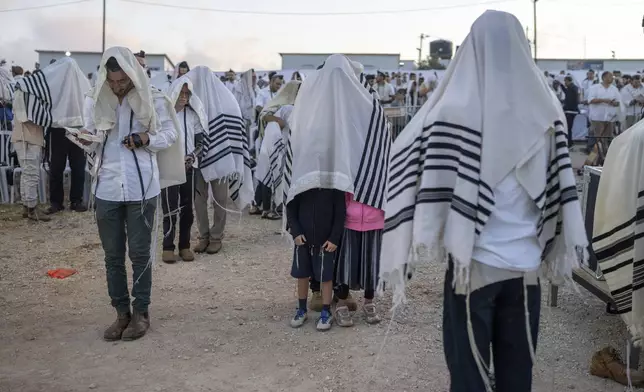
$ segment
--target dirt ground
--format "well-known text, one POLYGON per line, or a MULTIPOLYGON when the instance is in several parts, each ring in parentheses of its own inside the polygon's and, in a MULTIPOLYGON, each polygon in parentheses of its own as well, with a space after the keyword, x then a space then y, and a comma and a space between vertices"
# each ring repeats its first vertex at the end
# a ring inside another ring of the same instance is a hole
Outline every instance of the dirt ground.
MULTIPOLYGON (((448 391, 448 375, 442 351, 442 266, 433 265, 421 268, 409 290, 409 303, 390 320, 389 295, 377 301, 384 319, 379 326, 367 326, 359 316, 353 329, 334 328, 327 333, 316 332, 312 321, 297 331, 287 326, 296 304, 294 281, 289 278, 291 251, 285 239, 276 234, 280 223, 230 214, 222 253, 198 256, 196 262, 168 265, 158 262, 154 267, 150 333, 140 341, 108 343, 101 339, 103 329, 115 318, 107 295, 102 251, 92 214, 65 212, 47 224, 22 221, 18 207, 0 205, 0 392, 154 391, 183 392, 210 391, 448 391), (48 278, 46 270, 61 267, 76 268, 79 274, 63 280, 48 278)), ((546 304, 547 285, 543 288, 543 305, 534 391, 624 391, 620 385, 588 375, 589 359, 595 350, 610 344, 624 351, 627 334, 620 318, 605 313, 605 305, 580 288, 580 294, 569 288, 560 289, 559 308, 549 308, 546 304)))

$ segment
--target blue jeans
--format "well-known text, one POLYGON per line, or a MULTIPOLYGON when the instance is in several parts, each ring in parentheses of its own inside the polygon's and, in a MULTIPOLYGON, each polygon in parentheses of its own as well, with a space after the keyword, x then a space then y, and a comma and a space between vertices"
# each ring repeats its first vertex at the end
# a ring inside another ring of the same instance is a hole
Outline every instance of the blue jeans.
POLYGON ((112 305, 120 313, 130 312, 130 299, 125 262, 126 250, 126 241, 129 256, 133 269, 133 281, 132 294, 134 298, 133 305, 134 310, 141 313, 147 312, 150 300, 152 280, 151 251, 151 244, 157 196, 148 200, 142 205, 141 201, 131 202, 117 202, 103 200, 96 198, 96 217, 99 234, 105 254, 105 260, 108 291, 112 305))

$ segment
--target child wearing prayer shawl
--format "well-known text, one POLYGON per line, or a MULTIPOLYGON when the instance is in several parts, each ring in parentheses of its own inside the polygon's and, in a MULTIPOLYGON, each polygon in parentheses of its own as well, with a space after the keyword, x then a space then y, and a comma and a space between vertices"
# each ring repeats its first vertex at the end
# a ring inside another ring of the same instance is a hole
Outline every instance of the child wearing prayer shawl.
POLYGON ((511 14, 488 10, 477 19, 430 99, 396 139, 390 157, 388 196, 380 266, 380 284, 386 283, 394 292, 394 308, 405 301, 404 290, 416 264, 423 260, 448 263, 444 284, 443 345, 451 381, 450 392, 490 392, 490 352, 493 356, 496 392, 528 392, 532 390, 532 376, 539 325, 541 295, 539 275, 557 284, 572 280, 572 270, 587 259, 587 239, 568 148, 565 118, 562 107, 534 62, 520 22, 511 14))
POLYGON ((330 329, 333 318, 329 311, 333 293, 332 289, 334 272, 328 270, 333 264, 335 253, 344 232, 347 198, 366 206, 382 210, 384 204, 390 140, 382 107, 360 80, 362 66, 341 55, 331 55, 321 68, 302 83, 291 116, 291 133, 288 141, 284 172, 284 180, 287 191, 287 221, 296 244, 292 272, 292 276, 298 279, 298 309, 290 324, 294 327, 299 327, 306 321, 308 277, 321 282, 323 307, 317 327, 319 331, 330 329))
POLYGON ((307 307, 309 283, 309 278, 313 277, 320 282, 323 300, 323 308, 317 323, 317 330, 322 331, 330 329, 333 319, 330 308, 333 295, 333 280, 336 251, 342 237, 344 228, 345 208, 344 193, 334 189, 310 189, 296 196, 287 206, 287 216, 290 233, 294 237, 295 245, 291 276, 297 279, 298 307, 295 315, 291 322, 293 328, 301 327, 307 319, 307 307))
POLYGON ((167 263, 173 263, 180 259, 187 262, 194 261, 195 256, 190 247, 190 233, 194 219, 193 210, 193 205, 195 182, 195 171, 198 166, 198 159, 202 153, 204 141, 204 130, 207 126, 206 114, 202 103, 197 96, 193 94, 194 87, 190 79, 185 76, 181 76, 171 85, 168 95, 173 104, 181 127, 179 131, 183 134, 182 149, 184 157, 186 176, 187 181, 182 184, 169 187, 162 191, 162 206, 164 214, 163 223, 164 234, 162 260, 167 263), (179 229, 178 258, 175 252, 175 246, 174 242, 177 222, 179 223, 179 229))

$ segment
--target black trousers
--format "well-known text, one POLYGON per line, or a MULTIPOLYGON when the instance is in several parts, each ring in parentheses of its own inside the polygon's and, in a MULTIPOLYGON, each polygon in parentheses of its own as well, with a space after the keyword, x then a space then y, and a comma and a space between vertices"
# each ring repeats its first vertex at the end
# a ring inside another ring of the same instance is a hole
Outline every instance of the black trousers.
POLYGON ((573 145, 572 133, 574 122, 575 119, 577 115, 577 113, 565 113, 568 129, 568 141, 569 147, 573 145))
POLYGON ((63 185, 64 171, 68 159, 71 172, 71 182, 69 199, 72 204, 82 203, 84 190, 86 158, 83 150, 65 137, 65 129, 54 128, 50 128, 48 140, 48 149, 50 152, 50 171, 49 175, 50 195, 50 204, 62 207, 64 200, 64 189, 63 185))
POLYGON ((193 205, 193 169, 186 170, 186 182, 180 185, 172 186, 162 190, 161 194, 162 198, 162 206, 164 215, 163 222, 163 230, 164 232, 163 245, 163 251, 174 251, 175 247, 174 242, 177 223, 177 219, 179 222, 179 250, 190 249, 191 228, 194 222, 193 205), (170 212, 175 212, 170 215, 170 212))
POLYGON ((255 201, 255 205, 261 209, 266 212, 272 211, 272 193, 271 188, 265 185, 261 182, 258 182, 256 187, 254 201, 255 201))
MULTIPOLYGON (((476 345, 488 368, 490 363, 490 344, 494 361, 496 392, 530 392, 532 384, 532 371, 533 365, 530 353, 526 328, 523 278, 519 278, 491 284, 473 292, 470 296, 471 319, 476 345)), ((451 261, 446 275, 444 289, 443 339, 445 357, 450 374, 450 392, 485 392, 485 387, 473 356, 467 330, 466 295, 456 295, 452 286, 453 276, 453 265, 451 261)), ((530 330, 535 351, 537 342, 540 313, 541 288, 537 285, 527 287, 530 330)))

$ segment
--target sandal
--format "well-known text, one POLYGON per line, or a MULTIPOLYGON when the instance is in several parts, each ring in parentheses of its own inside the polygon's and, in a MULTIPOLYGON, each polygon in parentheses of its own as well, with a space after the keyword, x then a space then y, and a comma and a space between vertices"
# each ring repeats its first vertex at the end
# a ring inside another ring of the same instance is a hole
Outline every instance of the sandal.
POLYGON ((381 319, 377 312, 376 307, 373 303, 363 304, 363 308, 366 324, 376 324, 380 323, 381 319))
POLYGON ((279 220, 283 218, 278 214, 272 211, 268 212, 264 212, 261 217, 262 219, 273 220, 279 220))

